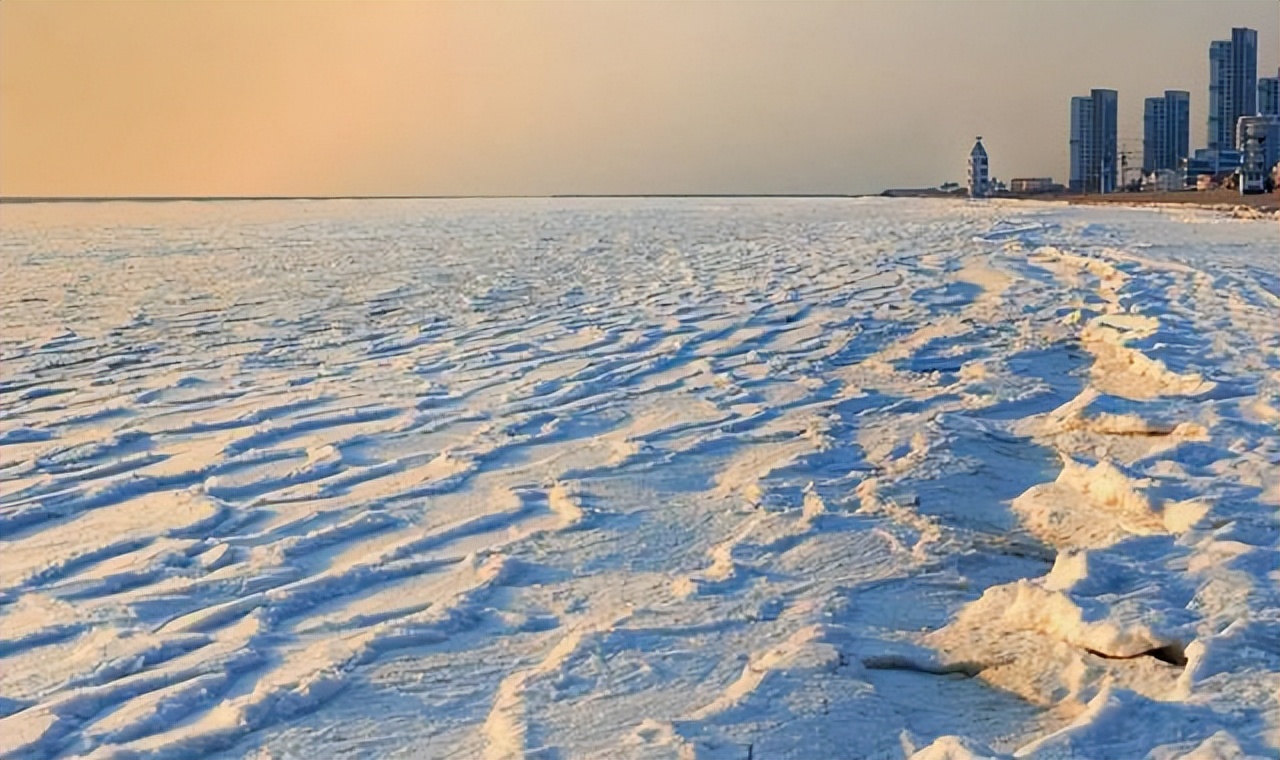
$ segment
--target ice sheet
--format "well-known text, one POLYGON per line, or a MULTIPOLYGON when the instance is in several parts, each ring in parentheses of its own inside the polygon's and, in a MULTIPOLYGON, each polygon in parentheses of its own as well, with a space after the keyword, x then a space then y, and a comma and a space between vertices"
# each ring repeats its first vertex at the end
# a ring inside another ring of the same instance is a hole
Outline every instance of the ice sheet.
POLYGON ((1280 749, 1280 279, 1275 221, 1238 220, 1207 212, 917 200, 613 199, 29 205, 4 208, 0 291, 0 756, 127 758, 964 758, 1273 758, 1280 749))

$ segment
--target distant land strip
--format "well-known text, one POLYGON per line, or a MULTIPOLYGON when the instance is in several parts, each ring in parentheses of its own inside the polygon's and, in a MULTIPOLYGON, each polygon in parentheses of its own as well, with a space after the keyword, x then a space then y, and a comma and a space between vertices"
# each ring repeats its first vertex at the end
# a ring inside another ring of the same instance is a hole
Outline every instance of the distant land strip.
POLYGON ((599 198, 846 198, 877 197, 879 193, 844 194, 834 193, 690 193, 686 194, 561 194, 539 195, 363 195, 341 196, 315 195, 281 196, 8 196, 0 196, 0 204, 39 203, 166 202, 264 201, 277 201, 300 200, 312 201, 335 200, 452 200, 475 199, 526 199, 599 198))

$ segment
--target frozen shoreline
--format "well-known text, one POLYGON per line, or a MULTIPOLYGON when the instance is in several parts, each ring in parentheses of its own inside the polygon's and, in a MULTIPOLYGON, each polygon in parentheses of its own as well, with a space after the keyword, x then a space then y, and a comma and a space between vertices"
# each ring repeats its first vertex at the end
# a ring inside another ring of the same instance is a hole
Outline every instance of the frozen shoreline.
POLYGON ((1280 472, 1280 280, 1269 258, 1275 227, 1194 209, 1121 210, 1020 202, 758 199, 539 200, 143 207, 122 223, 117 210, 14 207, 5 214, 0 439, 0 757, 325 757, 340 751, 411 757, 912 757, 1222 757, 1275 755, 1280 683, 1280 472))
POLYGON ((1189 207, 1206 209, 1244 219, 1280 219, 1280 194, 1274 193, 1251 195, 1239 195, 1236 191, 1211 191, 1163 193, 1123 193, 1104 196, 1077 196, 1064 199, 1070 204, 1092 206, 1117 206, 1143 208, 1170 208, 1189 207))
MULTIPOLYGON (((1010 201, 1118 208, 1164 208, 1205 209, 1244 219, 1280 218, 1280 193, 1241 195, 1233 190, 1220 189, 1207 191, 1156 192, 1125 193, 1121 192, 1103 195, 1063 194, 1042 194, 1008 195, 983 201, 1006 202, 1010 201)), ((901 199, 923 199, 968 202, 966 195, 953 195, 933 190, 898 190, 885 192, 897 194, 883 196, 901 199)))

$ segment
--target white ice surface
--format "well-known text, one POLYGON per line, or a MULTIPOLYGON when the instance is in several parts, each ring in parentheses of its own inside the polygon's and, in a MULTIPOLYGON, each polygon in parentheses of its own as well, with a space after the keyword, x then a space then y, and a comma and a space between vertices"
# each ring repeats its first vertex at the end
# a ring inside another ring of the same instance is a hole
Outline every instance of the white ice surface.
POLYGON ((1280 283, 1277 224, 1179 209, 1134 210, 991 202, 760 199, 310 202, 5 206, 0 227, 0 757, 189 758, 905 758, 1274 758, 1280 750, 1280 283))

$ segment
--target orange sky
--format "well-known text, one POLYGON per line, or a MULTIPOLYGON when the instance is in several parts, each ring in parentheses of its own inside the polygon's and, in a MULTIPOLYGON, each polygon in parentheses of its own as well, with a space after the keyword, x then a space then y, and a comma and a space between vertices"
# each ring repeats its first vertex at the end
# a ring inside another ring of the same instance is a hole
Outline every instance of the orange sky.
POLYGON ((882 2, 878 3, 471 2, 90 2, 0 1, 0 195, 529 194, 554 193, 853 192, 963 178, 963 159, 975 133, 986 136, 996 175, 1065 174, 1067 98, 1097 85, 1121 89, 1122 139, 1140 136, 1141 98, 1170 87, 1193 91, 1193 145, 1203 145, 1207 42, 1242 24, 1260 28, 1260 72, 1275 72, 1278 15, 1275 1, 1203 3, 882 2))

